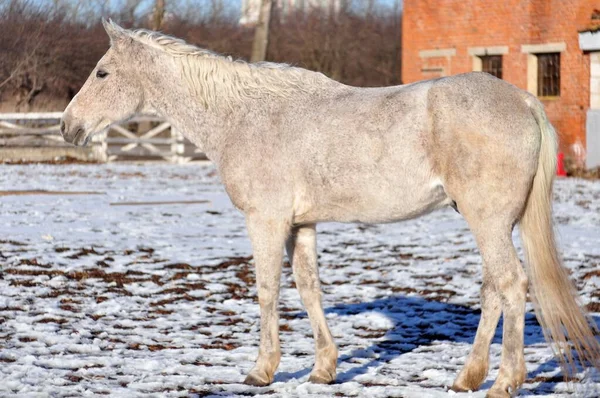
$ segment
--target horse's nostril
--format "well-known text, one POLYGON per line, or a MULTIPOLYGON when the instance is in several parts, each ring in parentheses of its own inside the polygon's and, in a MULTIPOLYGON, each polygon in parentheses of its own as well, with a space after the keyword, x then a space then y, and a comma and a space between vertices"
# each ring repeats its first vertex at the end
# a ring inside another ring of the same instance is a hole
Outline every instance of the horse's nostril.
POLYGON ((76 145, 84 145, 82 144, 86 141, 84 139, 85 133, 84 129, 80 127, 81 128, 77 128, 72 140, 72 143, 76 145))
POLYGON ((66 126, 65 122, 61 120, 60 125, 60 130, 62 135, 64 135, 66 130, 66 126))

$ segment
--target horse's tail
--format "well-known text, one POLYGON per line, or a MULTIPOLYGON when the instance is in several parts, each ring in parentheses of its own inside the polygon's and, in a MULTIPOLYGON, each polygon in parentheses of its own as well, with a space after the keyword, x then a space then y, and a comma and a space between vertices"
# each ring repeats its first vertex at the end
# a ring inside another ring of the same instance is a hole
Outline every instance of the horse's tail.
POLYGON ((526 266, 531 286, 531 295, 537 318, 543 329, 544 335, 552 344, 566 378, 570 374, 576 372, 576 361, 585 367, 586 363, 600 369, 600 346, 595 336, 596 326, 591 326, 586 314, 577 301, 575 289, 569 279, 568 271, 562 266, 556 247, 552 219, 552 186, 556 174, 557 152, 557 137, 554 129, 548 120, 541 103, 531 95, 526 100, 539 126, 541 133, 541 144, 537 170, 525 209, 520 222, 521 236, 526 255, 526 266), (578 355, 578 361, 573 357, 573 347, 578 355))

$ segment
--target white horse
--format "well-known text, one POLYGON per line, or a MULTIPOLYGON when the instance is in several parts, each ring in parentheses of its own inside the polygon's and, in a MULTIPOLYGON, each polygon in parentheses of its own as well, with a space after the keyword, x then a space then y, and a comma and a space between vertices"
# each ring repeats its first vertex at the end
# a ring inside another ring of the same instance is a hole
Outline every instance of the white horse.
POLYGON ((142 111, 157 111, 207 154, 217 167, 232 203, 245 214, 254 253, 261 318, 260 347, 257 363, 244 382, 254 385, 270 384, 280 361, 277 307, 284 245, 291 260, 297 286, 311 322, 316 344, 316 361, 309 380, 316 383, 334 382, 338 352, 323 314, 317 265, 315 224, 327 221, 381 223, 413 218, 444 206, 453 206, 465 217, 475 237, 483 259, 483 284, 481 288, 481 318, 472 350, 453 386, 456 391, 477 390, 487 375, 490 344, 500 316, 504 315, 502 359, 498 376, 487 396, 504 397, 514 393, 526 378, 523 342, 526 293, 530 281, 535 299, 537 317, 556 349, 565 370, 574 370, 575 362, 570 346, 578 352, 580 362, 598 367, 600 348, 584 312, 578 306, 573 287, 555 249, 551 210, 552 187, 556 166, 557 137, 544 112, 542 105, 534 96, 485 73, 471 73, 395 87, 361 88, 345 86, 319 73, 279 64, 251 64, 218 55, 157 32, 125 30, 110 21, 104 23, 112 45, 65 111, 60 129, 66 141, 82 146, 91 136, 142 111), (527 273, 521 267, 510 234, 518 222, 527 254, 527 273))

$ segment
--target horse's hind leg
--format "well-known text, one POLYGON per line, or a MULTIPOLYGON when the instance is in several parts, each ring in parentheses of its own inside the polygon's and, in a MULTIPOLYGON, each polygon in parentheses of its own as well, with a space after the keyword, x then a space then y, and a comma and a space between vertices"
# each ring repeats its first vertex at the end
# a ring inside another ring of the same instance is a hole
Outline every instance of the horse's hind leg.
POLYGON ((527 278, 516 253, 511 237, 512 225, 511 221, 484 220, 477 227, 472 229, 476 237, 483 260, 482 315, 472 350, 463 369, 453 385, 454 390, 476 390, 484 380, 488 370, 489 347, 495 331, 501 310, 504 315, 502 356, 499 376, 487 396, 492 397, 506 397, 515 392, 524 381, 526 374, 523 343, 525 304, 527 288, 527 278))
POLYGON ((484 265, 483 270, 483 282, 480 290, 481 302, 481 317, 471 352, 462 370, 453 384, 452 389, 455 391, 476 391, 486 378, 489 366, 489 350, 499 319, 501 312, 501 301, 494 285, 493 274, 492 275, 487 271, 488 267, 484 265))
POLYGON ((452 196, 456 200, 458 208, 468 222, 477 242, 483 260, 482 311, 481 319, 471 353, 452 387, 457 390, 476 390, 485 379, 488 369, 489 349, 501 311, 503 315, 502 357, 499 374, 494 384, 488 393, 488 397, 508 397, 518 389, 525 380, 526 372, 524 357, 524 316, 528 279, 516 253, 512 238, 512 230, 525 205, 530 184, 526 175, 521 179, 515 171, 513 181, 497 178, 492 174, 480 179, 473 179, 480 184, 468 186, 461 191, 456 190, 452 196))
POLYGON ((458 209, 468 222, 477 242, 483 262, 483 284, 481 290, 481 318, 471 353, 453 386, 455 390, 477 390, 488 373, 489 348, 501 313, 504 319, 503 324, 502 355, 499 376, 487 395, 491 397, 507 397, 518 389, 524 381, 526 374, 523 343, 525 305, 528 282, 525 272, 518 258, 512 239, 512 230, 524 209, 533 176, 526 173, 527 168, 535 169, 526 156, 519 158, 520 163, 512 163, 508 161, 512 158, 496 148, 497 154, 490 154, 483 163, 480 158, 470 159, 477 167, 467 164, 456 165, 464 173, 451 175, 446 187, 450 197, 456 201, 458 209), (513 176, 512 179, 505 178, 504 174, 513 176))
POLYGON ((524 323, 525 309, 528 280, 509 236, 506 240, 507 253, 503 261, 506 265, 494 272, 496 278, 495 283, 496 289, 502 301, 503 320, 503 329, 501 363, 499 373, 494 384, 488 393, 488 397, 507 397, 515 394, 526 379, 526 371, 524 355, 524 323))
POLYGON ((484 284, 482 294, 482 318, 471 355, 455 383, 456 389, 477 389, 487 373, 488 350, 498 316, 500 306, 504 318, 502 359, 498 377, 488 396, 508 396, 520 386, 525 377, 523 341, 524 319, 527 278, 518 258, 512 240, 513 227, 523 214, 538 166, 542 137, 537 119, 529 105, 532 99, 527 95, 502 81, 481 75, 467 75, 437 82, 429 90, 427 104, 431 129, 430 153, 448 196, 456 202, 458 209, 467 221, 477 241, 483 260, 484 284))
POLYGON ((321 302, 321 290, 318 272, 316 246, 316 234, 315 225, 305 225, 293 229, 286 245, 288 256, 292 264, 296 284, 305 307, 313 330, 316 349, 316 355, 315 366, 308 381, 315 383, 326 384, 335 381, 338 352, 326 322, 321 302))

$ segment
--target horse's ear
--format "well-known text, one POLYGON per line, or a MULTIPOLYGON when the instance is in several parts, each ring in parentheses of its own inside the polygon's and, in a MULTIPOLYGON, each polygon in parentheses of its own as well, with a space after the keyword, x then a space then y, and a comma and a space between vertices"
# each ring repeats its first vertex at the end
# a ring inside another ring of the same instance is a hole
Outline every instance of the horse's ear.
POLYGON ((103 18, 102 21, 103 26, 111 41, 111 45, 121 41, 125 38, 125 30, 110 19, 107 20, 103 18))

